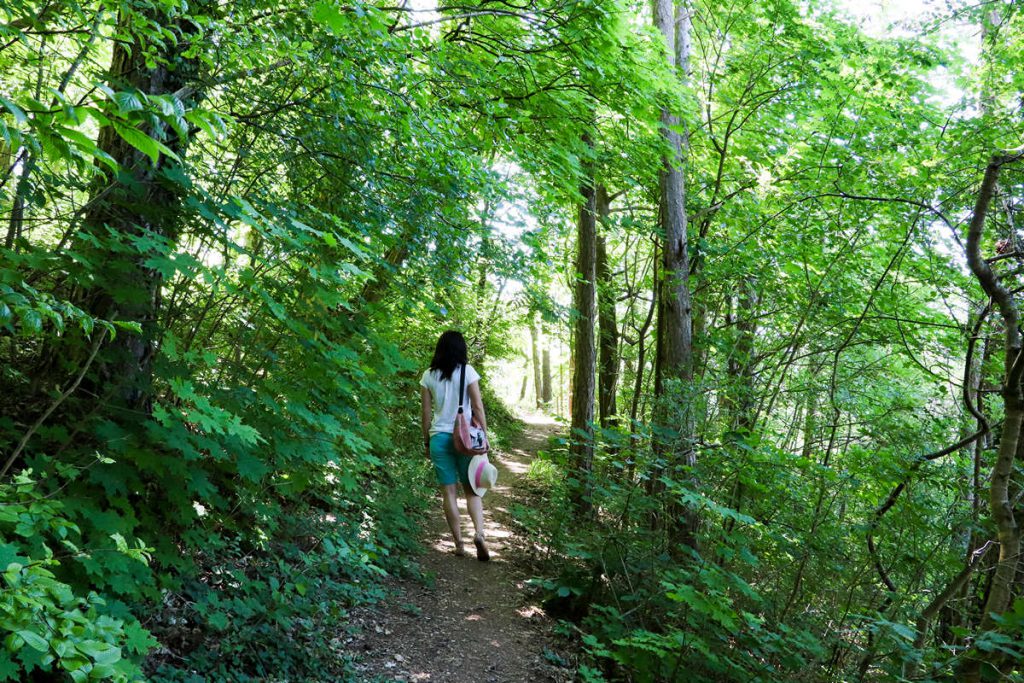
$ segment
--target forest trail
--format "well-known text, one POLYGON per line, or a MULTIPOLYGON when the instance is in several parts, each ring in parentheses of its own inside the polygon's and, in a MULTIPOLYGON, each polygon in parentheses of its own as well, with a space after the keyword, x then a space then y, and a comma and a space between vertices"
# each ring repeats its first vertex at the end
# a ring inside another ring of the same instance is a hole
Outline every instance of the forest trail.
POLYGON ((524 582, 528 577, 523 546, 529 542, 518 533, 511 517, 513 504, 527 496, 524 478, 530 461, 559 427, 544 416, 526 417, 526 428, 509 449, 491 458, 499 468, 498 485, 484 496, 486 529, 491 562, 478 562, 472 544, 472 529, 463 500, 459 499, 468 556, 457 557, 438 502, 424 529, 425 552, 420 561, 424 575, 436 577, 432 586, 415 580, 399 580, 390 585, 395 592, 388 601, 353 615, 362 630, 347 647, 356 657, 361 681, 397 681, 443 683, 521 683, 525 681, 569 681, 572 671, 553 663, 559 661, 550 632, 553 623, 538 605, 527 604, 524 582))

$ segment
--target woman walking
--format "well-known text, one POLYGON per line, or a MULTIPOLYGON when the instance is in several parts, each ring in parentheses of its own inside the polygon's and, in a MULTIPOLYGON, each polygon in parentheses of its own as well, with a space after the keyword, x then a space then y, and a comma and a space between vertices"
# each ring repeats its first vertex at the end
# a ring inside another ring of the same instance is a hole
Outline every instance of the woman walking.
POLYGON ((486 432, 486 419, 479 386, 479 374, 467 361, 467 345, 461 332, 451 330, 443 333, 438 340, 430 367, 423 374, 421 381, 421 421, 427 458, 432 462, 437 480, 442 490, 444 513, 454 541, 456 555, 465 555, 457 498, 456 481, 461 483, 475 531, 473 540, 479 561, 489 561, 489 554, 485 541, 482 500, 470 484, 467 470, 471 457, 457 452, 454 443, 453 432, 460 402, 465 403, 463 408, 467 423, 472 423, 474 416, 482 429, 486 432), (465 371, 465 396, 459 397, 459 381, 463 367, 465 371))

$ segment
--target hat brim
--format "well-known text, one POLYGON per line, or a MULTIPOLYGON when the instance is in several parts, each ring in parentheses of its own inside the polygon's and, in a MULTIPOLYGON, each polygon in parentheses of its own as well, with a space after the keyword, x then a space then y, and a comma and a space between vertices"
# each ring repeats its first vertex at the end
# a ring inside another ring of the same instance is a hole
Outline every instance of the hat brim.
POLYGON ((485 486, 477 486, 476 483, 483 469, 489 462, 487 455, 476 455, 470 460, 467 473, 470 487, 476 496, 482 496, 488 492, 489 488, 485 486))

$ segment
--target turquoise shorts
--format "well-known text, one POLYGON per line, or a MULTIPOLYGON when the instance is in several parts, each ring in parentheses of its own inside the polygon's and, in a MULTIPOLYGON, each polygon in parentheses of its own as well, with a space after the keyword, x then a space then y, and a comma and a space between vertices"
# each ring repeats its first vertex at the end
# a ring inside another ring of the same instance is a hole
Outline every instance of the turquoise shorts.
POLYGON ((468 473, 468 464, 473 457, 456 452, 452 433, 442 433, 433 434, 429 442, 430 458, 433 464, 436 477, 439 485, 451 485, 459 481, 465 486, 469 486, 468 473))

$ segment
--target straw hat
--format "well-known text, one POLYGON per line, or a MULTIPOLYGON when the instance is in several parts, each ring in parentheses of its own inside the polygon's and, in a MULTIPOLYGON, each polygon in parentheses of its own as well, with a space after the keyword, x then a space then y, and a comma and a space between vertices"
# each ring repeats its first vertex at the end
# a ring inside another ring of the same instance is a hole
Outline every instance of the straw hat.
POLYGON ((476 495, 483 496, 489 489, 495 485, 497 477, 497 470, 495 466, 490 463, 486 454, 474 456, 470 461, 468 468, 468 476, 471 488, 476 495))

